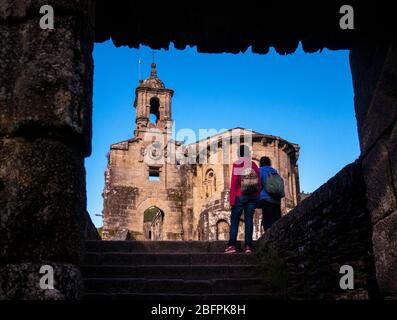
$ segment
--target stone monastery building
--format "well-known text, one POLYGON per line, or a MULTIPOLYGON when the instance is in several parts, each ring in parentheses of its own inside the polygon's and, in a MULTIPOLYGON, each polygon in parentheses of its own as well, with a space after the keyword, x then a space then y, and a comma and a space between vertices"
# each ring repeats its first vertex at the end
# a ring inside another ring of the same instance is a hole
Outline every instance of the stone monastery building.
MULTIPOLYGON (((228 200, 230 185, 232 164, 237 158, 239 144, 245 144, 250 147, 253 160, 259 165, 259 159, 263 156, 268 156, 284 180, 286 197, 282 200, 282 211, 284 215, 298 204, 300 192, 298 166, 299 146, 281 138, 240 128, 235 128, 187 145, 172 139, 172 129, 173 125, 171 104, 174 91, 165 87, 163 82, 158 78, 155 65, 153 62, 150 78, 140 82, 135 91, 136 125, 133 138, 111 145, 105 177, 103 223, 103 239, 156 240, 228 240, 230 217, 230 208, 228 200), (151 115, 156 119, 151 121, 151 115)), ((260 210, 257 209, 254 219, 254 239, 259 238, 262 233, 260 210)), ((244 217, 241 218, 238 239, 243 239, 244 217)))

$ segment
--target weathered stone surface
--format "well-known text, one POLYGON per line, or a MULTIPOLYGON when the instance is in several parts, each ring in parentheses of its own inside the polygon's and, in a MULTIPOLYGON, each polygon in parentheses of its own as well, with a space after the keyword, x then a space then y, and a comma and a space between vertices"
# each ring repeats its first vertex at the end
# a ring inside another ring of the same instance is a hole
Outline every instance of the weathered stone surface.
POLYGON ((68 263, 78 264, 83 251, 83 238, 98 239, 98 234, 86 211, 84 157, 91 153, 92 82, 93 65, 91 56, 94 36, 94 1, 88 0, 15 0, 2 0, 0 6, 0 219, 0 299, 77 299, 82 285, 78 268, 68 263), (43 291, 39 289, 39 269, 42 264, 49 264, 55 267, 56 290, 43 291), (55 30, 41 30, 39 23, 42 16, 39 11, 42 5, 53 5, 55 12, 55 30))
POLYGON ((355 105, 361 149, 364 154, 373 146, 378 138, 393 125, 397 118, 397 92, 396 88, 397 84, 397 40, 393 38, 390 42, 371 43, 366 46, 361 46, 351 50, 350 58, 353 80, 355 96, 355 105))
POLYGON ((387 44, 378 44, 374 43, 371 45, 363 45, 359 47, 352 48, 349 55, 350 65, 354 90, 354 102, 359 134, 360 142, 362 147, 360 127, 363 127, 373 97, 377 87, 377 83, 382 73, 382 66, 387 54, 387 44))
POLYGON ((86 200, 84 163, 81 149, 73 145, 69 145, 52 139, 44 138, 25 139, 21 138, 1 138, 0 143, 0 179, 4 187, 0 192, 0 263, 12 263, 22 261, 63 261, 77 264, 80 257, 86 224, 85 212, 86 200))
POLYGON ((39 26, 39 19, 32 19, 18 23, 0 25, 0 91, 0 135, 16 136, 21 135, 49 135, 64 138, 81 140, 84 144, 86 156, 90 154, 91 142, 92 92, 92 80, 93 66, 91 53, 93 48, 93 33, 80 17, 57 17, 54 30, 42 30, 39 26))
POLYGON ((395 121, 394 128, 389 139, 388 144, 389 157, 390 161, 390 165, 392 173, 393 182, 395 197, 397 200, 397 121, 395 121))
POLYGON ((259 252, 263 259, 264 279, 267 284, 268 290, 280 293, 290 298, 333 299, 362 299, 373 298, 376 294, 375 269, 372 251, 372 226, 369 212, 366 208, 365 185, 362 175, 361 162, 357 161, 343 169, 298 206, 269 229, 259 241, 259 252), (339 285, 340 275, 339 271, 341 266, 346 264, 351 265, 355 272, 355 287, 354 292, 347 292, 341 289, 339 285))
POLYGON ((396 211, 379 222, 374 226, 373 237, 374 254, 375 256, 376 272, 378 285, 384 295, 397 294, 397 216, 397 211, 396 211))
POLYGON ((395 210, 397 206, 395 195, 395 190, 393 184, 392 172, 390 167, 391 161, 390 163, 389 149, 385 140, 380 140, 371 150, 369 154, 363 159, 363 167, 364 179, 366 183, 367 202, 367 206, 371 214, 372 223, 375 223, 395 210))
POLYGON ((44 262, 40 264, 25 263, 15 264, 0 265, 0 300, 52 300, 81 299, 83 284, 80 270, 76 267, 70 264, 64 264, 48 262, 44 262), (54 273, 54 289, 44 290, 40 288, 40 279, 45 275, 40 273, 40 268, 44 265, 49 265, 53 267, 54 273))
POLYGON ((393 239, 396 229, 395 214, 389 215, 397 209, 396 178, 397 148, 396 129, 392 130, 396 126, 397 114, 397 69, 396 65, 397 57, 397 42, 395 38, 385 43, 370 44, 364 47, 360 47, 352 50, 350 58, 355 92, 355 104, 361 148, 364 155, 363 166, 364 177, 366 185, 367 205, 371 215, 371 219, 374 224, 373 243, 373 249, 376 261, 376 272, 378 285, 383 295, 387 295, 387 291, 396 290, 396 275, 394 271, 396 267, 393 262, 396 258, 393 246, 397 245, 393 239))

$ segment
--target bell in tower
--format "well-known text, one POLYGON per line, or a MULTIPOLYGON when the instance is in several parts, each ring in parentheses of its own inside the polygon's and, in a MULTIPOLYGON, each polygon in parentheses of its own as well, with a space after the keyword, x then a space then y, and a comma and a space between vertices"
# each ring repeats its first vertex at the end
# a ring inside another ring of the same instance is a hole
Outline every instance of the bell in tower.
POLYGON ((136 97, 135 96, 134 106, 136 109, 136 127, 134 133, 134 137, 142 136, 144 133, 152 131, 160 132, 166 134, 170 134, 172 130, 171 105, 171 101, 174 91, 170 89, 165 88, 164 83, 158 78, 156 70, 156 63, 151 63, 151 72, 150 77, 143 81, 141 81, 135 91, 136 97))

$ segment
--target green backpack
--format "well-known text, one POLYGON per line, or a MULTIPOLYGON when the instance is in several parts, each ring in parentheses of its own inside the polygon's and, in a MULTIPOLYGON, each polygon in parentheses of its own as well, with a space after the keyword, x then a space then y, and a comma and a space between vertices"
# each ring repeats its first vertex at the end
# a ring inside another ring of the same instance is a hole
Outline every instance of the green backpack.
POLYGON ((270 173, 269 171, 268 176, 264 187, 266 192, 272 197, 278 199, 285 197, 284 184, 283 180, 279 174, 275 173, 270 173))

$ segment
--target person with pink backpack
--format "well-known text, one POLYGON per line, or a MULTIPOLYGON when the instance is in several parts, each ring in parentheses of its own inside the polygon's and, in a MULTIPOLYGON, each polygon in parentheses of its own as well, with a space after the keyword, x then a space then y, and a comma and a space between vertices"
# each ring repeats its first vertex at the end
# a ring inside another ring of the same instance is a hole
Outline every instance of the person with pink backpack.
POLYGON ((225 253, 233 253, 237 252, 236 246, 238 229, 241 215, 244 211, 245 227, 245 253, 252 253, 253 249, 252 245, 253 227, 253 218, 259 195, 261 188, 260 173, 258 167, 252 160, 249 148, 242 144, 239 149, 239 159, 233 163, 230 191, 231 218, 230 221, 230 236, 225 253))

